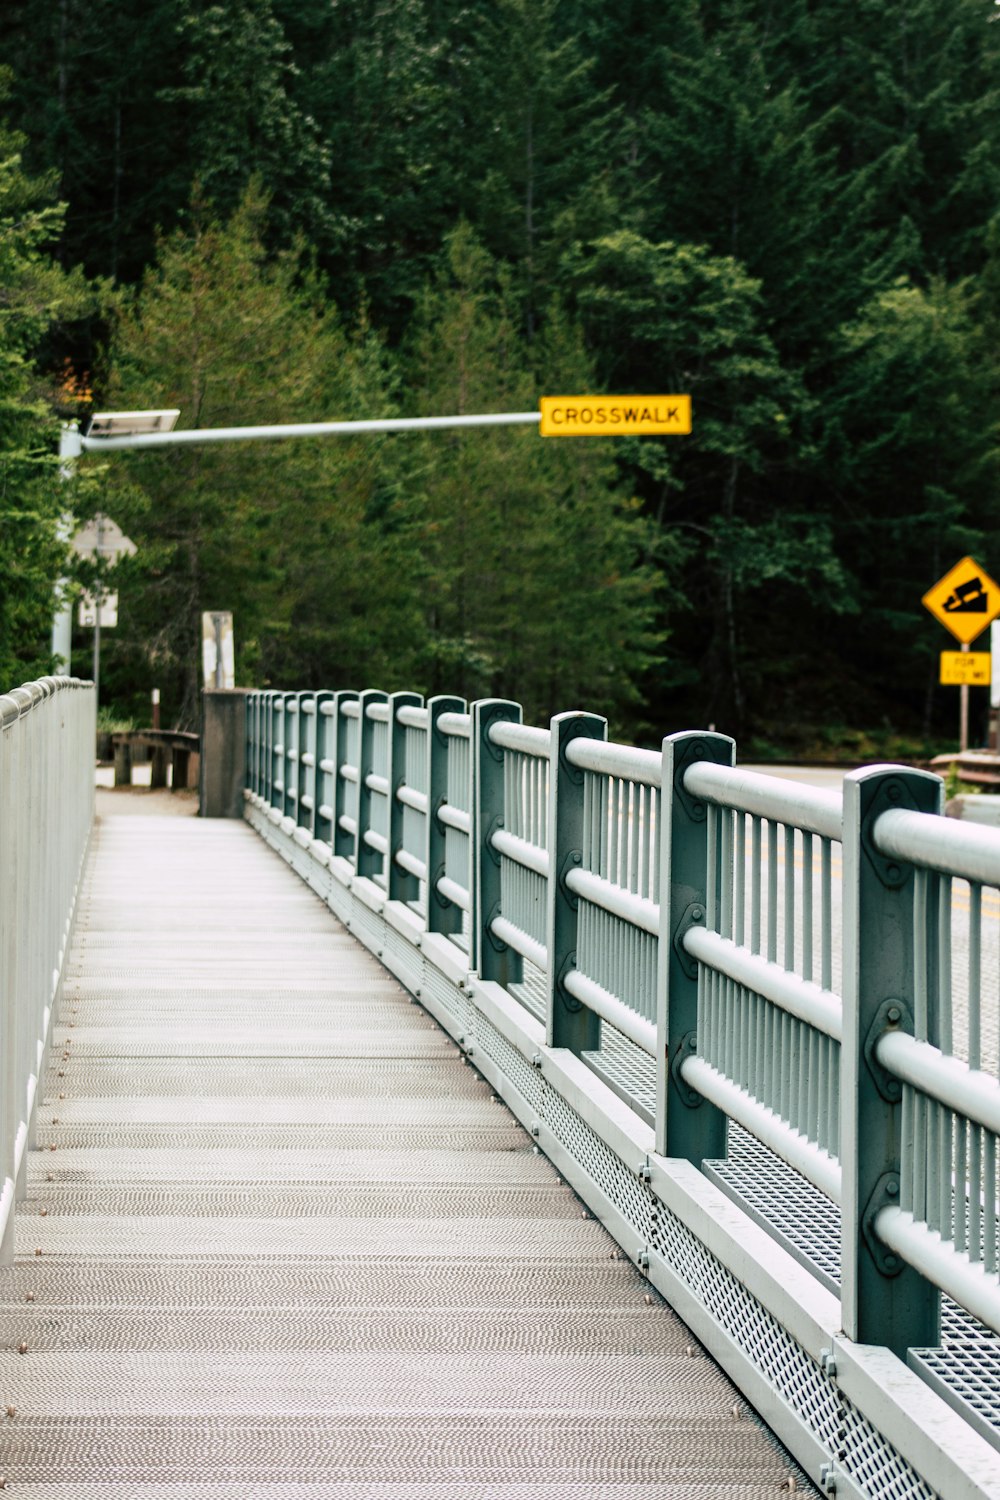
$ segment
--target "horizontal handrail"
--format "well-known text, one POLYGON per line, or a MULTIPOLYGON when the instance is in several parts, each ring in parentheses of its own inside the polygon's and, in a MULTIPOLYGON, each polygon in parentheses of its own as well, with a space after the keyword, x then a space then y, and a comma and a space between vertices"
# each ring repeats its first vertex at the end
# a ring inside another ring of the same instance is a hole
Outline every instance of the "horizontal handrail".
POLYGON ((488 734, 491 743, 497 747, 539 758, 548 758, 551 750, 551 731, 504 720, 497 720, 490 724, 488 734))
POLYGON ((873 1228, 879 1240, 922 1275, 964 1307, 989 1328, 1000 1335, 1000 1286, 995 1273, 987 1272, 980 1262, 970 1262, 965 1254, 899 1205, 887 1205, 879 1210, 874 1219, 873 1228))
POLYGON ((426 707, 409 704, 404 704, 399 707, 396 714, 396 720, 401 726, 418 730, 427 730, 429 723, 429 713, 426 707))
POLYGON ((428 808, 428 799, 426 794, 411 787, 404 785, 399 787, 396 794, 399 802, 415 811, 426 815, 428 808))
POLYGON ((445 736, 467 739, 471 738, 471 717, 468 713, 448 712, 440 715, 437 721, 437 729, 445 736))
POLYGON ((660 909, 658 904, 647 898, 641 897, 619 886, 592 872, 575 868, 567 871, 565 878, 566 887, 573 894, 654 936, 658 936, 660 924, 660 909))
POLYGON ((471 903, 469 891, 448 876, 442 876, 437 880, 436 888, 439 894, 447 900, 464 911, 469 912, 471 903))
POLYGON ((505 917, 498 916, 493 918, 490 926, 494 935, 521 956, 529 960, 535 967, 544 972, 548 965, 547 951, 546 947, 505 917))
POLYGON ((525 869, 547 880, 549 873, 550 863, 547 851, 503 829, 498 829, 492 834, 491 842, 495 851, 525 869))
POLYGON ((721 806, 795 827, 839 842, 842 838, 843 824, 842 797, 839 793, 813 788, 762 774, 702 761, 690 765, 684 775, 684 789, 692 795, 721 806))
POLYGON ((564 975, 562 983, 566 991, 638 1046, 643 1051, 653 1058, 657 1055, 656 1025, 642 1016, 579 969, 572 969, 564 975))
POLYGON ((875 1051, 877 1061, 887 1072, 968 1120, 1000 1136, 1000 1087, 995 1077, 982 1071, 971 1069, 962 1059, 944 1054, 932 1044, 900 1031, 886 1031, 876 1040, 875 1051))
POLYGON ((659 788, 662 780, 662 756, 654 752, 594 739, 582 737, 568 741, 565 758, 575 767, 588 771, 659 788))
POLYGON ((424 881, 426 877, 426 866, 425 862, 404 849, 398 849, 395 854, 395 862, 400 868, 420 881, 424 881))
POLYGON ((973 882, 1000 887, 1000 844, 994 829, 929 813, 899 808, 884 811, 873 824, 872 836, 877 850, 886 857, 898 859, 925 869, 941 872, 973 882))
POLYGON ((776 1114, 702 1058, 694 1055, 681 1061, 680 1072, 687 1084, 741 1125, 836 1204, 841 1204, 842 1174, 840 1163, 826 1151, 792 1128, 776 1114))
POLYGON ((441 824, 468 835, 471 831, 471 818, 469 813, 463 809, 449 803, 444 803, 437 809, 437 817, 441 824))

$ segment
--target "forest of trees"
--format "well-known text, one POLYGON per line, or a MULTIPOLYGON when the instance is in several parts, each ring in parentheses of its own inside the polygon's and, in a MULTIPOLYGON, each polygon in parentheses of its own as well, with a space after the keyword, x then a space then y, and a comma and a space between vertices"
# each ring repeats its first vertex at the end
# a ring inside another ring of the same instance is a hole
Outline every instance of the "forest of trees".
MULTIPOLYGON (((290 688, 361 686, 517 696, 532 719, 573 706, 609 713, 616 732, 639 739, 702 723, 804 752, 860 734, 954 737, 955 696, 937 685, 937 653, 952 642, 920 607, 921 595, 966 552, 1000 574, 1000 4, 983 0, 434 0, 7 0, 0 94, 0 670, 7 685, 48 670, 53 585, 67 570, 59 517, 108 512, 139 546, 115 571, 121 623, 103 638, 102 701, 144 719, 152 686, 162 690, 165 722, 196 721, 201 610, 233 610, 241 684, 290 688), (167 450, 86 460, 68 483, 56 460, 58 424, 102 408, 180 407, 183 427, 534 408, 542 393, 690 392, 695 424, 690 438, 547 442, 523 428, 167 450)), ((88 674, 89 631, 76 632, 73 670, 88 674)))

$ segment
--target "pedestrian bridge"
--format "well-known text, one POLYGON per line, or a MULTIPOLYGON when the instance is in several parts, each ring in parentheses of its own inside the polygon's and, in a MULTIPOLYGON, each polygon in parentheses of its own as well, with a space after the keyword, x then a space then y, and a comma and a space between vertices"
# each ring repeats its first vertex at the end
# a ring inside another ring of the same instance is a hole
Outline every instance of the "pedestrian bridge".
POLYGON ((672 735, 657 754, 607 743, 605 721, 579 712, 527 727, 516 704, 372 693, 214 695, 206 711, 206 777, 240 818, 101 818, 93 828, 93 697, 86 685, 48 679, 0 699, 0 964, 3 1058, 2 1476, 8 1490, 30 1496, 495 1497, 755 1496, 796 1489, 879 1497, 1000 1496, 1000 1344, 996 920, 1000 835, 939 817, 940 781, 899 767, 852 774, 840 797, 734 769, 732 741, 711 734, 672 735))

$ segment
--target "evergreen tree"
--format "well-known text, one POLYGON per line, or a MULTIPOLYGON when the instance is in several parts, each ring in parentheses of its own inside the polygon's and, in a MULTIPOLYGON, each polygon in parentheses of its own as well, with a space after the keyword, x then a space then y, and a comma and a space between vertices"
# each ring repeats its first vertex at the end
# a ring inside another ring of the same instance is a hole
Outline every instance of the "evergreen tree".
MULTIPOLYGON (((534 722, 561 708, 587 703, 623 721, 644 673, 659 654, 652 622, 655 576, 642 559, 649 546, 648 534, 631 505, 617 496, 609 447, 586 440, 549 443, 530 430, 506 428, 429 436, 417 446, 424 511, 423 568, 427 581, 428 665, 423 675, 436 690, 458 690, 468 697, 496 694, 518 697, 534 722)), ((406 378, 418 410, 435 413, 529 410, 537 405, 538 388, 527 350, 518 334, 519 305, 510 273, 491 258, 466 224, 449 236, 442 269, 419 303, 406 378)), ((553 317, 538 356, 547 378, 572 390, 592 379, 579 337, 563 318, 553 317)))
POLYGON ((9 0, 4 11, 5 54, 16 75, 13 96, 19 122, 27 135, 26 162, 36 170, 53 170, 68 213, 59 251, 64 265, 83 263, 92 274, 127 280, 136 278, 152 252, 156 225, 170 227, 187 197, 191 175, 183 113, 165 101, 164 92, 179 79, 183 53, 174 25, 175 6, 168 0, 59 0, 41 8, 24 0, 9 0))
MULTIPOLYGON (((41 342, 53 327, 81 315, 87 305, 87 290, 80 276, 68 277, 53 259, 49 248, 62 230, 62 205, 54 203, 54 179, 31 177, 22 166, 23 136, 0 123, 0 452, 0 691, 50 670, 50 639, 56 580, 66 563, 66 548, 59 535, 60 516, 71 506, 70 486, 61 483, 54 445, 56 418, 33 358, 41 342)), ((0 74, 0 98, 9 81, 0 74)))
MULTIPOLYGON (((150 686, 161 686, 172 717, 189 724, 197 718, 201 611, 233 610, 240 682, 289 686, 365 683, 390 670, 405 675, 414 605, 399 554, 406 516, 397 515, 393 476, 377 440, 358 438, 173 448, 117 455, 108 480, 118 487, 107 504, 140 551, 121 566, 121 625, 109 647, 107 679, 118 699, 147 700, 150 686)), ((348 339, 309 271, 291 253, 269 260, 264 249, 264 204, 253 189, 229 221, 221 222, 204 206, 194 205, 191 230, 167 238, 135 298, 123 302, 111 346, 107 401, 127 407, 179 406, 184 427, 253 425, 379 415, 387 409, 386 379, 377 347, 348 339)))

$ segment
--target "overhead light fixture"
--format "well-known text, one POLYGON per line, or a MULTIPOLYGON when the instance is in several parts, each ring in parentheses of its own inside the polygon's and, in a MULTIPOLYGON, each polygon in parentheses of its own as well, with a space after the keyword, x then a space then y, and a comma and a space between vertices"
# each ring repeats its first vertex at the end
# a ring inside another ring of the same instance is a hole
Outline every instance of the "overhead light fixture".
POLYGON ((158 410, 93 413, 83 435, 91 438, 111 437, 172 431, 180 414, 180 409, 164 409, 158 410))

